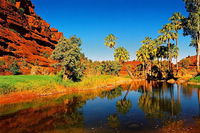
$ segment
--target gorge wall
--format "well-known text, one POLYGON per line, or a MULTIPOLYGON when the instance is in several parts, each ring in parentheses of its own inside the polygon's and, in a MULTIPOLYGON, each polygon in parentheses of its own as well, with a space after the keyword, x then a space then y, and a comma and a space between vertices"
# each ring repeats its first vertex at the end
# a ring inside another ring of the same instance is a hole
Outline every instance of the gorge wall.
POLYGON ((7 70, 9 66, 13 61, 17 61, 20 68, 21 74, 29 74, 32 70, 36 68, 40 68, 41 73, 50 73, 52 70, 51 64, 56 63, 49 58, 58 41, 63 35, 61 32, 54 28, 50 28, 50 24, 49 24, 36 14, 34 10, 34 6, 30 0, 0 0, 0 63, 0 75, 11 74, 7 70))

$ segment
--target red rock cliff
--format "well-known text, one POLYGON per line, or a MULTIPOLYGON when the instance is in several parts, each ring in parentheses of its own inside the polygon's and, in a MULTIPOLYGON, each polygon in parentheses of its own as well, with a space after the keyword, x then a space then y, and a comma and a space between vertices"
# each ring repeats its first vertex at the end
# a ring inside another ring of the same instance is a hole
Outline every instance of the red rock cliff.
MULTIPOLYGON (((52 52, 59 39, 60 39, 63 34, 54 28, 50 28, 50 24, 49 24, 36 14, 34 10, 34 6, 30 0, 16 0, 16 2, 9 2, 9 0, 0 0, 0 59, 8 63, 10 58, 14 57, 22 65, 25 61, 28 65, 28 67, 24 66, 20 68, 24 74, 26 73, 30 73, 32 67, 37 66, 49 68, 50 64, 55 62, 48 57, 52 52)), ((5 70, 1 64, 0 74, 4 74, 5 70)))

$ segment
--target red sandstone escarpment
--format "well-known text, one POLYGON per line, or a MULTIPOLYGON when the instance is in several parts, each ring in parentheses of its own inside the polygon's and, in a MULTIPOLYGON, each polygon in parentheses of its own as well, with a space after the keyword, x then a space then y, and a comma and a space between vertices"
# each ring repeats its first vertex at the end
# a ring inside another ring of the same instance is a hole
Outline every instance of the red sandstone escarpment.
POLYGON ((34 6, 30 0, 17 0, 14 2, 9 2, 12 0, 0 0, 0 61, 5 63, 1 63, 0 68, 0 75, 5 74, 9 74, 6 69, 13 60, 17 60, 18 63, 23 74, 29 74, 35 66, 39 67, 43 71, 51 71, 52 67, 51 69, 50 65, 56 62, 49 58, 59 39, 60 39, 63 34, 54 28, 50 28, 50 24, 49 24, 36 14, 34 10, 34 6))

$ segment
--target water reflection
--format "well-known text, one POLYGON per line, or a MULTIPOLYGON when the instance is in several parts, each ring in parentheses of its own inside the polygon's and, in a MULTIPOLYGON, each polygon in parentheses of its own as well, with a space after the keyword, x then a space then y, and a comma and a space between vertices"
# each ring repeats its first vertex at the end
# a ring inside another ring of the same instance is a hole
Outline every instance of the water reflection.
POLYGON ((112 90, 100 91, 91 93, 69 94, 52 98, 45 98, 37 99, 31 102, 22 103, 16 104, 0 105, 0 124, 1 132, 55 132, 93 132, 95 128, 95 132, 112 132, 117 129, 120 132, 143 132, 147 131, 158 132, 165 132, 173 130, 178 132, 187 127, 199 131, 198 126, 200 123, 200 90, 198 86, 194 86, 170 84, 159 82, 136 81, 129 85, 122 85, 112 90))

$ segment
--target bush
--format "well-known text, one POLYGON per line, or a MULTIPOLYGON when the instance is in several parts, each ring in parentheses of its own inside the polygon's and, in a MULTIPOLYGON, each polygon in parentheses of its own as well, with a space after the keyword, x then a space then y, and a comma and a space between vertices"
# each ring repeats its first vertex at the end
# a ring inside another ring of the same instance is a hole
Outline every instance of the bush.
POLYGON ((43 57, 47 58, 51 57, 50 56, 45 50, 42 54, 43 57))
POLYGON ((20 69, 16 60, 12 61, 14 62, 9 66, 9 71, 12 72, 13 75, 17 75, 20 74, 20 69))
POLYGON ((5 61, 4 60, 0 60, 0 66, 1 66, 5 65, 5 61))
POLYGON ((97 65, 95 69, 97 70, 95 71, 99 71, 101 74, 114 75, 118 75, 118 74, 121 69, 121 67, 119 63, 115 61, 104 61, 102 62, 98 65, 97 65))
POLYGON ((19 10, 20 14, 24 14, 25 11, 24 8, 19 8, 19 10))
POLYGON ((68 39, 64 37, 62 38, 61 38, 53 52, 51 56, 52 59, 59 61, 59 63, 56 63, 55 66, 61 66, 62 68, 63 73, 63 77, 66 77, 67 75, 67 78, 72 80, 75 81, 80 81, 83 75, 84 68, 85 68, 82 62, 81 61, 81 51, 79 41, 76 41, 76 39, 79 40, 79 38, 68 39))
POLYGON ((16 2, 16 0, 6 0, 9 2, 15 4, 16 2))

